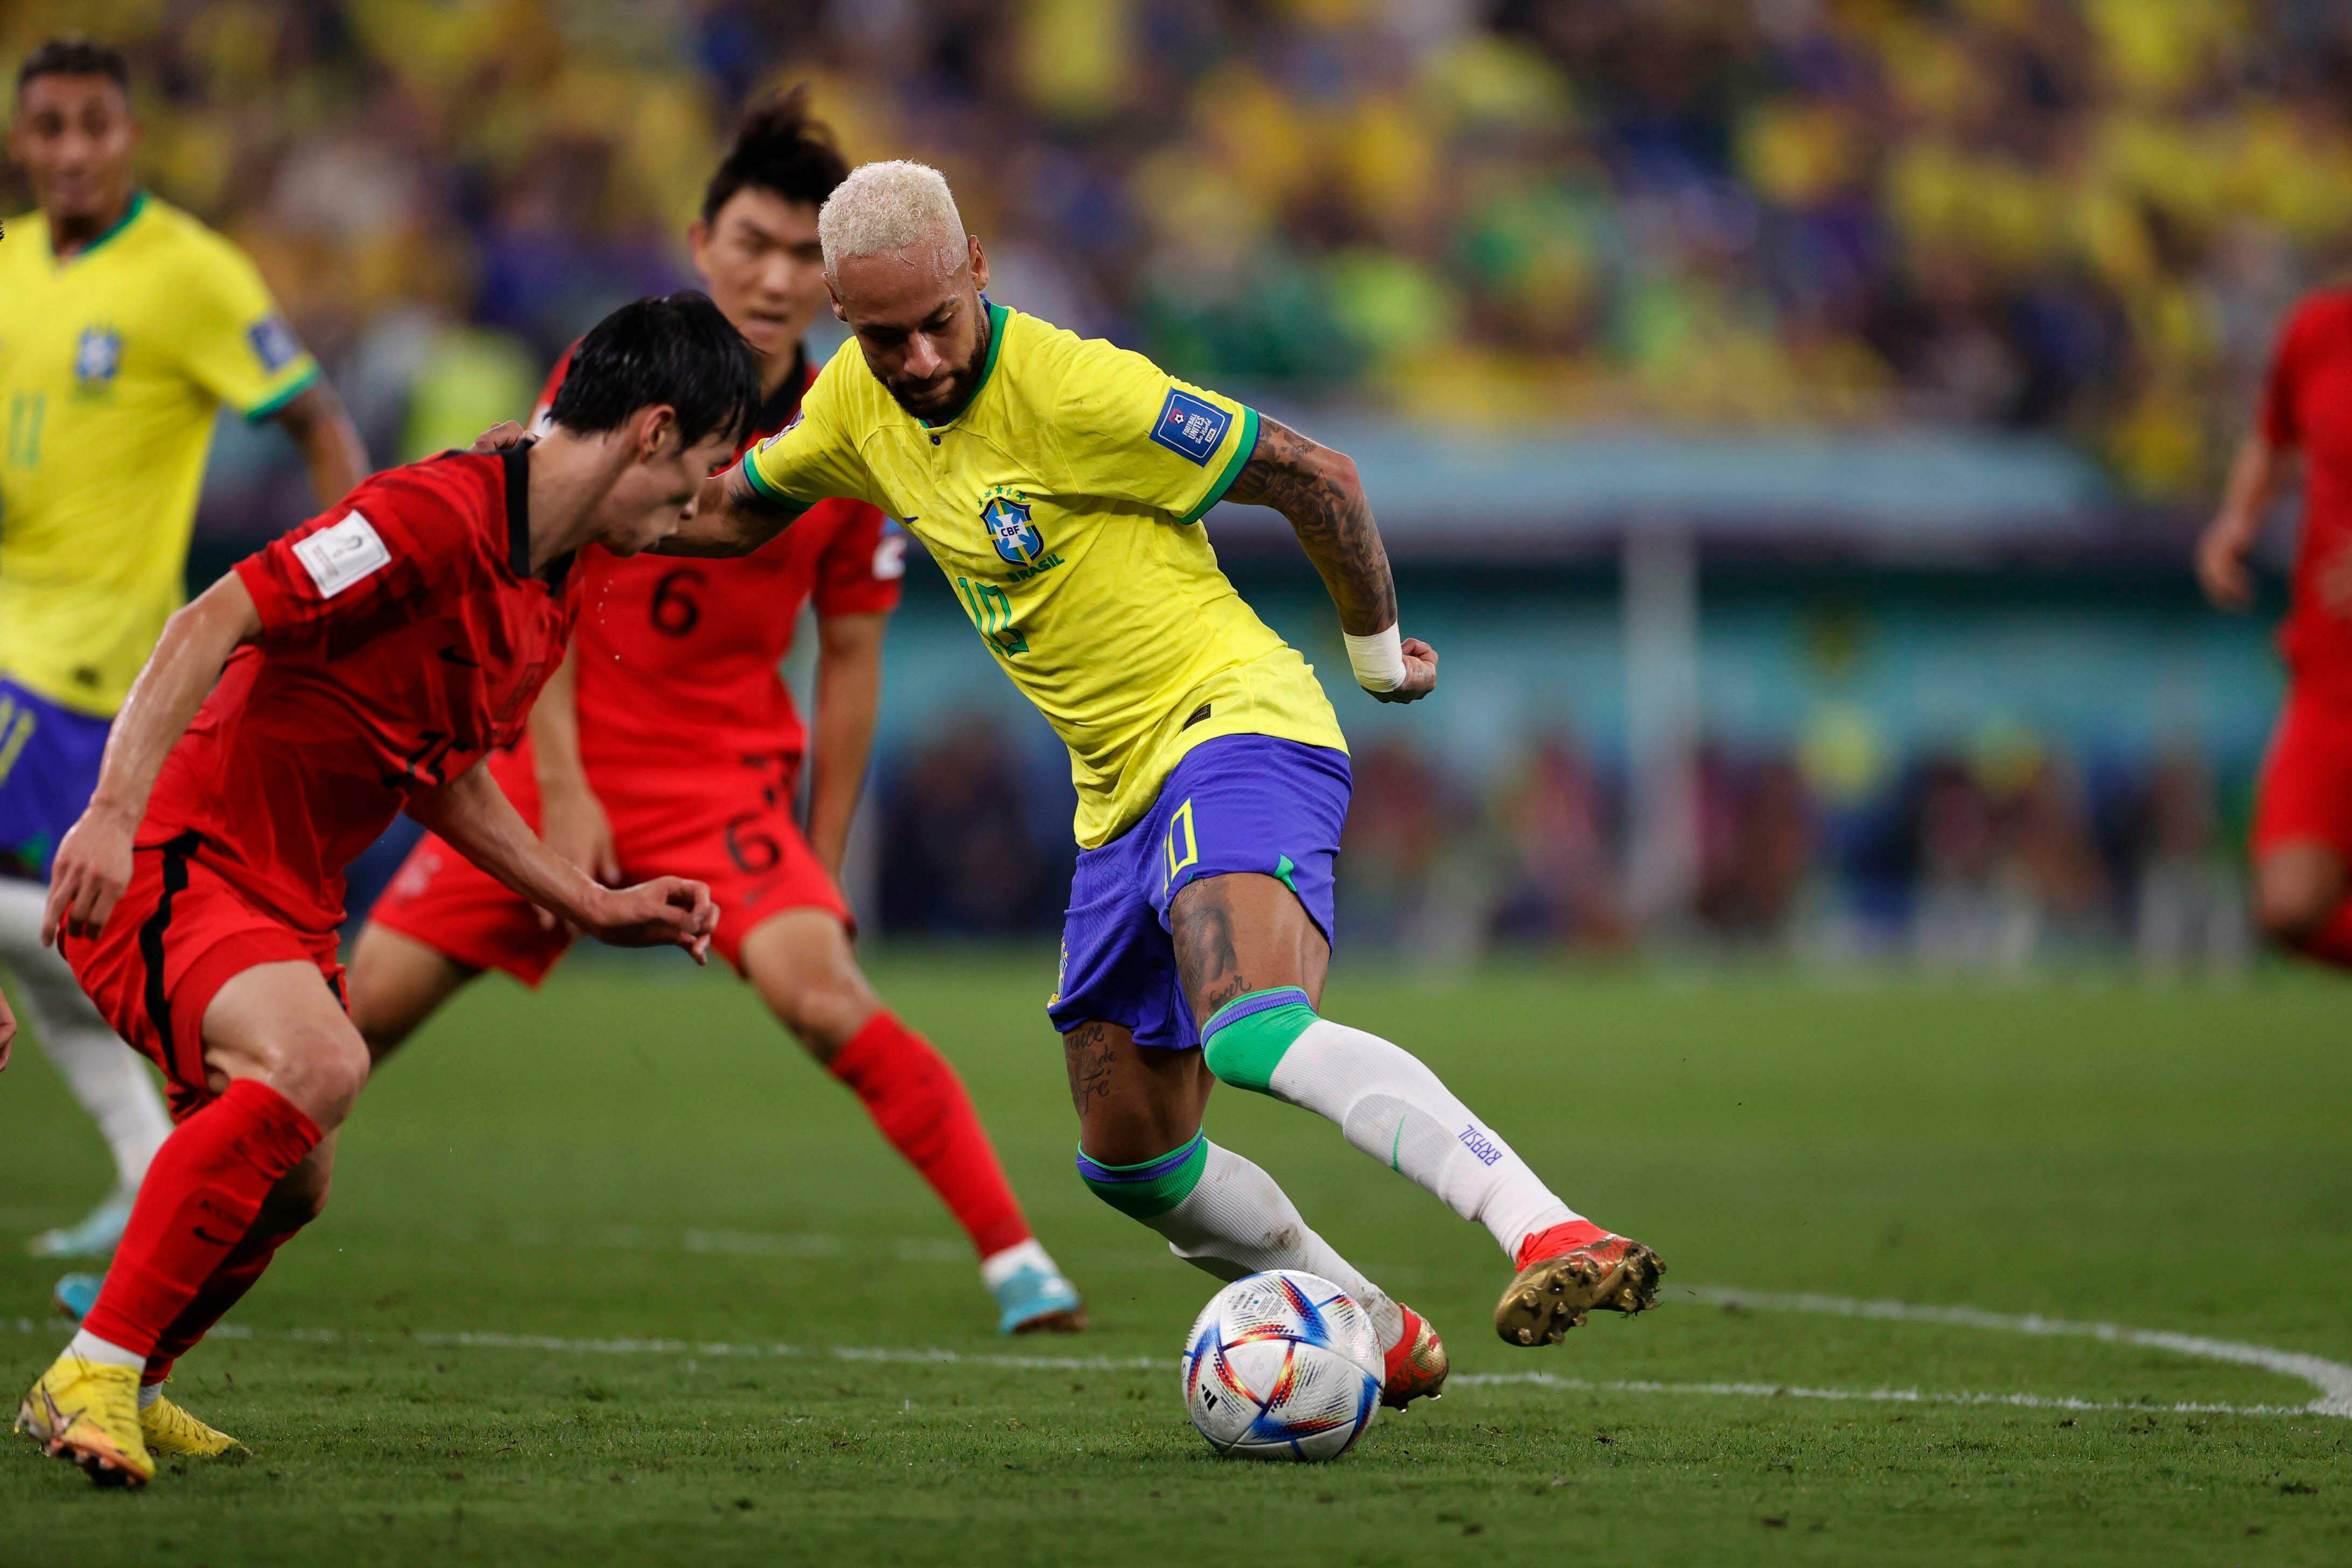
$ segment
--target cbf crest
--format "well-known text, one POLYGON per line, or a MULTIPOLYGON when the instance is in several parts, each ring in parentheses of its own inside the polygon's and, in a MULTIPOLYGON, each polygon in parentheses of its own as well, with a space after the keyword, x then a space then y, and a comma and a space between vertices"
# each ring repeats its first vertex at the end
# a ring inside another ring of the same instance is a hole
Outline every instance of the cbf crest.
POLYGON ((982 510, 982 518, 996 551, 1003 559, 1015 566, 1027 566, 1035 563, 1045 551, 1042 535, 1032 521, 1030 505, 1001 495, 992 498, 982 510))
POLYGON ((74 374, 83 389, 93 390, 110 385, 119 371, 122 351, 121 335, 110 328, 94 325, 84 329, 77 341, 74 357, 74 374))

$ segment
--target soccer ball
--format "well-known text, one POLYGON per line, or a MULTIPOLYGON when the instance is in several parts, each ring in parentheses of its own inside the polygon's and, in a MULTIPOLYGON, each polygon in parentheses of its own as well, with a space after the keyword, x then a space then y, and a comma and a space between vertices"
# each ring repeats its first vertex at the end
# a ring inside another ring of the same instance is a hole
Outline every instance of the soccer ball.
POLYGON ((1246 1277, 1225 1287, 1208 1303, 1192 1327, 1181 1359, 1183 1394, 1191 1421, 1219 1453, 1261 1458, 1318 1462, 1337 1458, 1349 1447, 1374 1419, 1384 1364, 1370 1317, 1359 1304, 1326 1279, 1297 1270, 1274 1270, 1246 1277))

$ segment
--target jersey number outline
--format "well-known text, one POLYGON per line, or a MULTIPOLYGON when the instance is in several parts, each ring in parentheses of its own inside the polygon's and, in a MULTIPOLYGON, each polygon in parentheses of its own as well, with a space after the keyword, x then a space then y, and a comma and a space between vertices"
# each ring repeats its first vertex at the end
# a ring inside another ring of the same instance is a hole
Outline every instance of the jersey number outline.
POLYGON ((6 463, 27 468, 37 467, 40 459, 40 442, 46 410, 46 394, 38 392, 11 393, 5 456, 6 463))
POLYGON ((1006 656, 1024 654, 1030 650, 1024 637, 1011 626, 1015 614, 1008 595, 1000 588, 984 582, 976 584, 960 575, 955 580, 976 626, 984 638, 1006 656))
POLYGON ((666 636, 681 639, 692 634, 699 623, 701 609, 698 601, 684 591, 688 587, 699 589, 709 583, 708 574, 698 568, 685 567, 670 570, 657 580, 649 605, 649 617, 654 629, 666 636))
POLYGON ((1164 875, 1163 879, 1163 894, 1169 890, 1181 872, 1197 864, 1199 858, 1194 825, 1192 801, 1188 797, 1173 814, 1163 845, 1164 875), (1178 854, 1178 831, 1181 829, 1182 855, 1178 854))

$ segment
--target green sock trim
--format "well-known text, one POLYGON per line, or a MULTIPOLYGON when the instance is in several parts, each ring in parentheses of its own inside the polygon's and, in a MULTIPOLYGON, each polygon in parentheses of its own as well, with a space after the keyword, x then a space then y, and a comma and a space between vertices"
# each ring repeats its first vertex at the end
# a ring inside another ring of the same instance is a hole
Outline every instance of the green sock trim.
POLYGON ((1169 1212, 1184 1201, 1197 1186, 1204 1171, 1207 1148, 1205 1133, 1196 1133, 1192 1140, 1170 1153, 1131 1165, 1108 1165, 1092 1160, 1080 1149, 1076 1162, 1081 1179, 1097 1197, 1132 1217, 1145 1222, 1169 1212))
POLYGON ((1261 1093, 1271 1093, 1271 1079, 1292 1043, 1319 1018, 1297 987, 1280 987, 1247 994, 1219 1009, 1202 1027, 1203 1058, 1218 1080, 1261 1093))

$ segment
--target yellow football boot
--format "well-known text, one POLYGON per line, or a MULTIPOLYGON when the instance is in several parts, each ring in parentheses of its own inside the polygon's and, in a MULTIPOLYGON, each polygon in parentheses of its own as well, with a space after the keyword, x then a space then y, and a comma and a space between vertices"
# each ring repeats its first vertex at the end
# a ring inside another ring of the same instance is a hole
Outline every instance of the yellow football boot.
POLYGON ((175 1404, 168 1395, 162 1395, 140 1412, 140 1422, 148 1449, 157 1457, 245 1459, 251 1452, 238 1440, 207 1425, 175 1404))
POLYGON ((14 1425, 33 1438, 50 1455, 77 1463, 97 1486, 142 1487, 152 1479, 155 1466, 147 1447, 137 1404, 140 1369, 90 1362, 71 1354, 62 1354, 25 1396, 14 1425))

